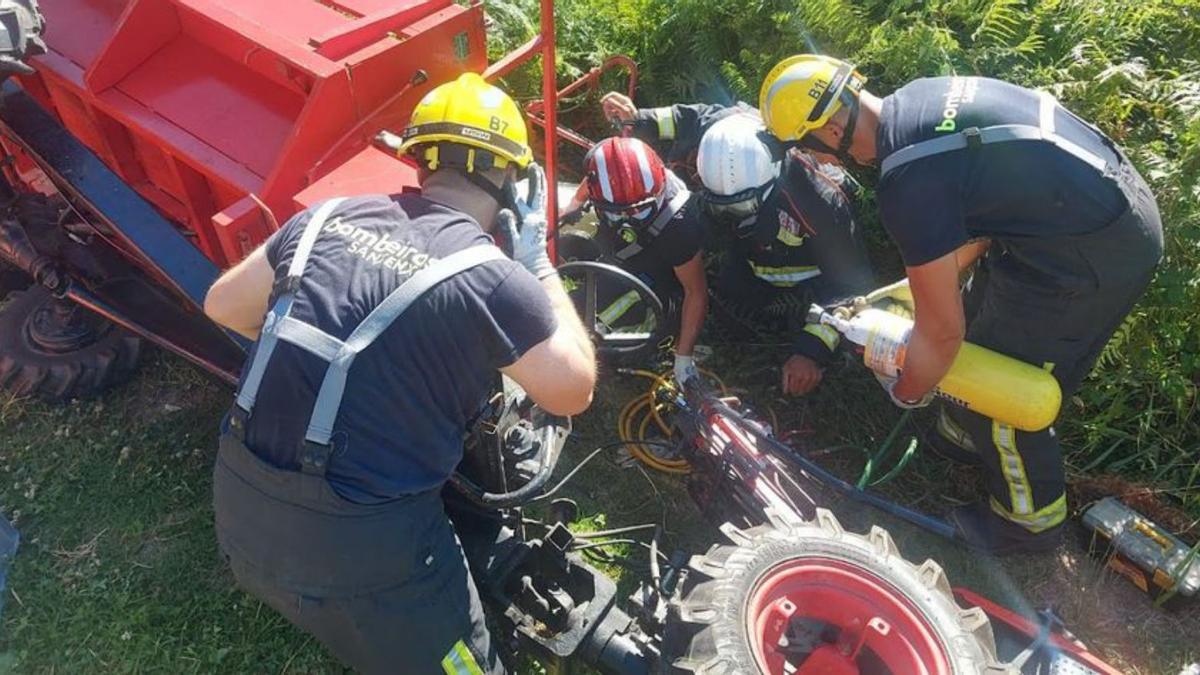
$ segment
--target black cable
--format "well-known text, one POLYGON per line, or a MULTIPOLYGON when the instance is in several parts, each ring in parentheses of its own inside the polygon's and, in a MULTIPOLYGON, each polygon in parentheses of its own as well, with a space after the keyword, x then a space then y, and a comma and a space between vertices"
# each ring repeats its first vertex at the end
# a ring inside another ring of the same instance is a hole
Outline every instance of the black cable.
MULTIPOLYGON (((562 480, 549 490, 538 496, 530 499, 530 503, 544 500, 554 494, 564 486, 585 466, 603 451, 635 444, 634 442, 621 440, 605 444, 596 448, 570 471, 562 480)), ((672 447, 675 445, 659 441, 648 440, 635 442, 641 445, 656 445, 672 447)))
MULTIPOLYGON (((569 549, 573 552, 589 552, 595 549, 601 549, 611 545, 633 545, 635 544, 647 549, 652 549, 652 545, 643 541, 631 539, 612 539, 601 541, 591 542, 569 549)), ((659 551, 655 551, 658 558, 669 562, 669 557, 659 551)), ((615 558, 608 554, 604 554, 610 559, 605 561, 615 563, 620 559, 615 558)))
POLYGON ((598 548, 602 548, 614 545, 627 545, 640 544, 645 543, 632 539, 611 539, 609 540, 590 542, 573 547, 569 550, 573 552, 580 552, 598 548))
POLYGON ((576 539, 592 539, 621 534, 626 534, 632 532, 658 528, 660 525, 653 523, 635 525, 605 530, 584 532, 582 533, 572 533, 576 539))

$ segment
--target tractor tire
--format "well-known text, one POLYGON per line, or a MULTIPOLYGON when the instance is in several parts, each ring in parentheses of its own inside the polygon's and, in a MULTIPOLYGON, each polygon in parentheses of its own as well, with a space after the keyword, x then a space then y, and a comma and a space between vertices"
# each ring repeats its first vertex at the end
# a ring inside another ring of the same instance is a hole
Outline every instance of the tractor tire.
POLYGON ((0 301, 2 301, 12 292, 26 288, 31 285, 32 281, 29 276, 17 269, 5 263, 0 262, 0 301))
MULTIPOLYGON (((31 337, 31 328, 38 313, 57 300, 45 289, 37 286, 12 292, 0 308, 0 388, 15 396, 33 396, 52 402, 91 397, 129 378, 136 368, 141 352, 142 340, 106 319, 89 313, 86 317, 90 330, 89 335, 70 351, 47 350, 31 337)), ((77 307, 74 311, 89 312, 85 308, 77 307)))
POLYGON ((930 559, 918 567, 903 558, 887 530, 874 526, 866 536, 845 532, 831 512, 818 508, 816 520, 795 526, 765 525, 742 531, 727 523, 722 530, 733 544, 713 546, 706 554, 694 556, 669 611, 664 637, 662 671, 670 674, 729 675, 794 672, 844 672, 947 675, 1016 673, 996 660, 995 641, 987 615, 979 608, 964 610, 957 605, 942 567, 930 559), (851 649, 837 638, 845 628, 847 642, 865 645, 851 657, 833 655, 839 666, 835 669, 822 660, 839 647, 851 649), (867 634, 863 619, 882 637, 878 653, 870 641, 857 642, 853 636, 867 634), (856 616, 848 629, 832 615, 856 616), (883 652, 907 654, 890 660, 883 652), (863 602, 866 610, 849 611, 863 602), (782 595, 770 594, 779 588, 787 591, 782 595))

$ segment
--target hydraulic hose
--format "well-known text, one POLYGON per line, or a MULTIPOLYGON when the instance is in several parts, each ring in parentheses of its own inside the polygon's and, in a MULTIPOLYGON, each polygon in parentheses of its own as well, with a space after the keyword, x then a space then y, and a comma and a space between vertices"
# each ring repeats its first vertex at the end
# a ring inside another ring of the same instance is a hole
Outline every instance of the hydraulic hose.
MULTIPOLYGON (((628 401, 619 414, 617 423, 619 438, 626 443, 631 455, 646 466, 661 472, 680 475, 688 473, 690 469, 686 460, 665 458, 650 450, 651 430, 655 430, 664 438, 670 438, 673 429, 666 421, 662 413, 669 411, 677 390, 669 372, 661 374, 641 369, 620 369, 620 373, 644 378, 651 381, 647 392, 628 401)), ((717 384, 723 395, 728 392, 724 384, 714 373, 705 369, 698 369, 701 374, 717 384)))

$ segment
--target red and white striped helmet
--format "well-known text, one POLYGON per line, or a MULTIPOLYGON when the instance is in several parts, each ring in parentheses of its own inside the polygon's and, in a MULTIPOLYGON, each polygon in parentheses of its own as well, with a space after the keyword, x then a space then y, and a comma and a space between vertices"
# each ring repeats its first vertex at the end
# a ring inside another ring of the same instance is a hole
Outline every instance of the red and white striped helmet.
POLYGON ((641 140, 625 137, 613 137, 601 141, 589 152, 585 161, 588 194, 599 216, 610 222, 629 222, 643 224, 650 222, 663 204, 667 183, 667 171, 661 159, 653 149, 641 140))

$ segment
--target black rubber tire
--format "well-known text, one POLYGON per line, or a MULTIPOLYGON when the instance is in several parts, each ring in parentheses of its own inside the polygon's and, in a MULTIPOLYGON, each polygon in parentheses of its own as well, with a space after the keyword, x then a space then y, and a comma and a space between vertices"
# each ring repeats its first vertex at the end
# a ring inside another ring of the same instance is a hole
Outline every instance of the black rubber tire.
POLYGON ((0 387, 14 396, 33 396, 53 402, 94 396, 115 385, 128 380, 136 368, 141 353, 142 339, 103 319, 94 341, 81 349, 62 354, 43 351, 30 341, 26 327, 37 308, 54 299, 47 290, 39 286, 11 293, 0 309, 0 387))
POLYGON ((558 232, 557 247, 557 253, 559 260, 559 264, 576 261, 595 261, 601 259, 603 251, 593 235, 587 232, 575 229, 566 229, 558 232))
POLYGON ((850 564, 888 582, 919 611, 946 647, 954 675, 1000 674, 1014 672, 996 661, 995 641, 988 618, 980 608, 965 610, 957 605, 943 569, 931 559, 919 566, 904 560, 888 532, 876 526, 865 536, 844 531, 831 512, 818 508, 815 520, 801 525, 765 525, 742 531, 727 523, 722 530, 733 544, 715 545, 704 555, 693 556, 679 593, 669 609, 663 649, 662 671, 671 674, 738 675, 758 672, 747 630, 748 603, 760 582, 783 562, 806 558, 824 558, 850 564))
POLYGON ((0 301, 3 301, 10 293, 27 288, 33 282, 28 276, 17 269, 5 263, 0 262, 0 301))

